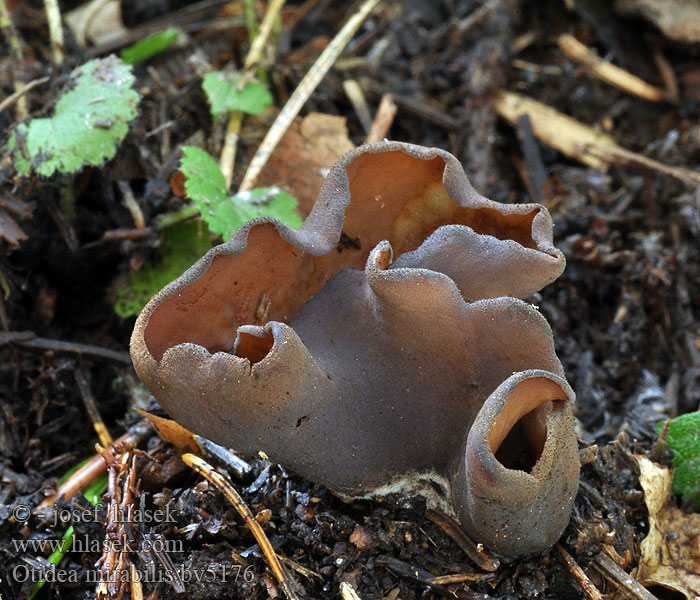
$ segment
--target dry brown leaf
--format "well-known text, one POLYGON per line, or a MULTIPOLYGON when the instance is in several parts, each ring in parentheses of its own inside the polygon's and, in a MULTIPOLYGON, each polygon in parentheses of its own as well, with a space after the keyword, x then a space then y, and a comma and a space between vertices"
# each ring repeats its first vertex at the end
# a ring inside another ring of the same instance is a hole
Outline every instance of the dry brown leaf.
POLYGON ((645 493, 645 500, 649 513, 649 533, 640 546, 641 555, 635 576, 644 586, 659 585, 683 594, 688 600, 695 600, 700 594, 700 514, 686 514, 671 503, 672 474, 668 468, 659 465, 642 456, 636 456, 640 471, 640 482, 645 493))
POLYGON ((134 410, 140 415, 153 423, 157 428, 161 438, 182 450, 189 449, 201 456, 202 451, 193 433, 173 420, 163 418, 135 408, 134 410))
POLYGON ((125 35, 127 31, 121 16, 121 3, 117 0, 92 0, 67 13, 64 18, 81 48, 87 47, 88 40, 96 45, 102 44, 125 35))
POLYGON ((256 185, 262 187, 274 185, 284 188, 297 198, 300 214, 304 217, 308 214, 317 197, 326 173, 339 157, 355 147, 348 137, 346 118, 319 113, 311 113, 302 120, 298 118, 288 129, 256 181, 256 185))

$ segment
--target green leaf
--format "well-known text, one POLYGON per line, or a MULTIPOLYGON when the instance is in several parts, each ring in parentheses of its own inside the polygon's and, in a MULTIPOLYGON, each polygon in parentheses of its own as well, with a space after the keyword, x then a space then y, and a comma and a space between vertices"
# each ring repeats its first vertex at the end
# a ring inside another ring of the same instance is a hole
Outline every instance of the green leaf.
POLYGON ((230 76, 220 71, 208 73, 203 79, 202 87, 206 94, 211 106, 211 113, 216 118, 223 117, 234 111, 238 111, 251 114, 262 114, 272 102, 272 98, 265 86, 254 80, 249 80, 238 74, 230 76))
POLYGON ((181 32, 178 28, 170 27, 162 31, 152 34, 121 51, 121 58, 124 63, 131 65, 136 65, 169 48, 175 41, 181 32))
POLYGON ((51 176, 54 172, 73 173, 85 165, 100 165, 115 154, 117 145, 128 133, 128 123, 137 116, 138 93, 132 89, 134 77, 129 66, 125 65, 114 55, 103 59, 96 59, 84 64, 71 74, 73 88, 63 94, 56 104, 53 117, 32 119, 28 125, 20 125, 8 144, 9 150, 14 150, 17 168, 21 174, 26 174, 32 165, 40 175, 51 176))
POLYGON ((185 185, 187 194, 199 208, 202 218, 213 232, 220 234, 225 239, 229 239, 241 225, 252 219, 265 216, 276 218, 294 228, 301 226, 302 220, 296 211, 297 202, 295 198, 278 188, 258 188, 229 197, 226 195, 225 181, 217 164, 207 152, 195 147, 183 147, 183 156, 181 168, 187 179, 185 185))
POLYGON ((205 224, 198 221, 176 224, 163 230, 164 240, 154 259, 148 262, 138 271, 129 276, 118 279, 116 284, 114 308, 116 313, 123 318, 137 315, 152 296, 169 283, 178 277, 197 260, 211 248, 208 229, 205 224))
MULTIPOLYGON (((693 501, 696 507, 700 510, 700 412, 693 412, 670 419, 667 439, 667 443, 674 455, 674 469, 673 492, 680 495, 684 503, 693 501)), ((664 422, 657 424, 657 432, 661 432, 664 422)))
POLYGON ((277 186, 263 188, 255 188, 235 195, 230 199, 237 204, 244 215, 246 221, 265 216, 274 217, 293 228, 301 227, 302 219, 296 211, 297 203, 295 198, 277 186))

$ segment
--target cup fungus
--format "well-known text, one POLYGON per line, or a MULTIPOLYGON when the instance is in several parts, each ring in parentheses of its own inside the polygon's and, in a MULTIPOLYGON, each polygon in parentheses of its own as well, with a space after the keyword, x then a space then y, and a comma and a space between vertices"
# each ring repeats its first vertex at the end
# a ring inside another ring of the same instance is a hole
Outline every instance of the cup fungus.
POLYGON ((343 156, 329 173, 315 205, 298 231, 267 217, 246 223, 231 240, 213 249, 148 303, 136 323, 130 350, 138 375, 172 417, 194 432, 245 453, 264 452, 273 459, 345 496, 369 496, 398 491, 419 491, 457 518, 474 539, 503 556, 517 556, 539 552, 556 542, 568 521, 578 482, 579 462, 573 426, 573 396, 555 352, 550 328, 537 309, 521 300, 555 279, 564 270, 564 256, 552 245, 552 224, 546 208, 535 204, 505 205, 483 198, 471 187, 458 161, 447 152, 392 141, 363 146, 343 156))

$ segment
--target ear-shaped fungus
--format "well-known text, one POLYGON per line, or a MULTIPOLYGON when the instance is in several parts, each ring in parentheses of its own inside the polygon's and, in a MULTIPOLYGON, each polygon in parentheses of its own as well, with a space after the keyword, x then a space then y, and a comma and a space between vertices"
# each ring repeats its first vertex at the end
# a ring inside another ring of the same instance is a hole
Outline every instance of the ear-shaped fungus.
POLYGON ((184 427, 247 454, 263 451, 272 459, 349 497, 419 489, 455 516, 476 541, 501 554, 515 556, 541 551, 557 541, 568 521, 578 481, 579 462, 573 426, 573 394, 554 351, 551 329, 535 308, 521 300, 555 279, 565 267, 562 254, 552 245, 552 224, 546 209, 536 204, 504 205, 483 198, 471 187, 457 159, 445 151, 386 141, 347 153, 331 170, 314 207, 299 230, 293 230, 273 219, 257 219, 243 226, 231 240, 215 248, 151 300, 137 320, 130 351, 138 374, 167 411, 184 427))

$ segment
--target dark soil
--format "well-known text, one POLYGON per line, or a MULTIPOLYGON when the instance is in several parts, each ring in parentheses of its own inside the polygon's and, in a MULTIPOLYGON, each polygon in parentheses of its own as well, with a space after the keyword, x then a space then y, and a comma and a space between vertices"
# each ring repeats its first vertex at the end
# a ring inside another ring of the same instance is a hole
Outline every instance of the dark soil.
MULTIPOLYGON (((606 175, 584 167, 552 149, 534 144, 547 172, 541 198, 532 198, 522 177, 523 150, 515 130, 497 118, 490 101, 501 87, 529 95, 589 125, 603 124, 620 145, 667 164, 696 168, 700 160, 700 88, 693 85, 700 70, 699 47, 674 42, 644 21, 619 16, 594 1, 577 2, 572 13, 560 1, 492 0, 487 4, 470 0, 383 0, 350 44, 343 57, 371 56, 364 66, 331 70, 303 109, 347 116, 352 142, 361 143, 364 134, 341 85, 346 76, 359 80, 374 110, 383 92, 395 93, 399 109, 390 138, 445 149, 459 157, 477 191, 502 202, 544 201, 555 221, 555 240, 569 261, 565 274, 532 299, 552 324, 559 354, 577 396, 578 432, 583 445, 598 444, 596 459, 585 465, 572 521, 560 542, 606 594, 612 588, 588 563, 606 546, 613 546, 626 570, 633 569, 648 518, 631 453, 649 452, 656 440, 656 422, 698 408, 700 399, 700 207, 697 191, 660 173, 613 166, 606 175), (662 85, 653 55, 665 57, 681 82, 679 103, 651 103, 631 97, 587 75, 560 52, 552 38, 568 30, 604 55, 655 84, 662 85), (387 48, 376 57, 379 41, 387 48)), ((220 152, 223 131, 211 118, 192 57, 218 68, 232 61, 240 63, 247 49, 245 26, 216 30, 216 6, 193 17, 188 46, 171 50, 136 69, 141 112, 112 162, 69 176, 18 178, 7 159, 0 165, 0 205, 17 218, 28 239, 0 252, 0 325, 0 413, 0 598, 26 600, 33 585, 17 581, 23 569, 46 555, 16 548, 17 539, 59 539, 62 529, 33 516, 24 523, 10 519, 17 505, 35 506, 54 489, 58 477, 92 454, 96 438, 76 380, 76 370, 85 374, 106 425, 116 438, 139 419, 131 406, 158 409, 139 386, 126 357, 133 319, 121 320, 112 310, 113 285, 118 275, 138 268, 160 243, 155 229, 146 236, 103 241, 103 233, 135 227, 123 201, 124 185, 134 194, 148 225, 185 202, 174 195, 168 182, 179 166, 178 146, 197 134, 212 155, 220 152), (78 342, 116 351, 113 358, 66 352, 50 340, 78 342), (31 331, 44 340, 43 347, 23 345, 14 333, 31 331), (69 190, 73 197, 74 215, 65 219, 69 190), (19 211, 8 208, 18 200, 28 205, 19 211), (166 130, 148 134, 171 120, 166 130)), ((580 598, 584 595, 553 549, 545 555, 509 562, 475 582, 445 586, 426 584, 430 576, 481 572, 427 516, 421 498, 388 497, 382 501, 344 503, 327 491, 256 457, 251 479, 233 481, 254 513, 266 515, 265 531, 276 550, 304 569, 290 568, 304 598, 338 598, 340 582, 349 582, 362 599, 436 597, 475 598, 580 598)), ((178 451, 154 434, 140 446, 153 458, 140 460, 145 505, 169 509, 172 520, 141 524, 133 534, 144 540, 168 540, 173 568, 196 572, 216 563, 227 581, 186 582, 187 598, 276 598, 280 594, 252 534, 224 498, 178 460, 178 451)), ((322 1, 280 39, 280 56, 271 70, 271 87, 280 107, 318 55, 312 44, 320 36, 332 37, 350 13, 350 5, 322 1)), ((25 81, 48 75, 52 80, 28 94, 31 116, 47 115, 61 90, 61 77, 89 57, 68 37, 66 66, 51 68, 42 2, 17 3, 13 17, 25 42, 25 81)), ((100 552, 70 552, 60 568, 78 574, 78 581, 49 583, 36 598, 93 598, 96 585, 85 581, 100 552)), ((123 2, 126 23, 138 25, 149 19, 166 26, 181 2, 123 2)), ((249 157, 265 133, 265 125, 255 120, 243 132, 235 178, 239 182, 249 157)), ((100 522, 75 522, 77 537, 99 542, 104 534, 100 522)), ((14 91, 7 46, 3 46, 0 82, 4 96, 14 91)), ((173 584, 145 582, 144 593, 156 599, 176 597, 173 584)), ((15 122, 12 108, 0 114, 1 148, 15 122)), ((89 506, 81 495, 67 505, 89 506)), ((131 556, 144 569, 149 556, 131 556)), ((60 2, 65 12, 77 2, 60 2)))

